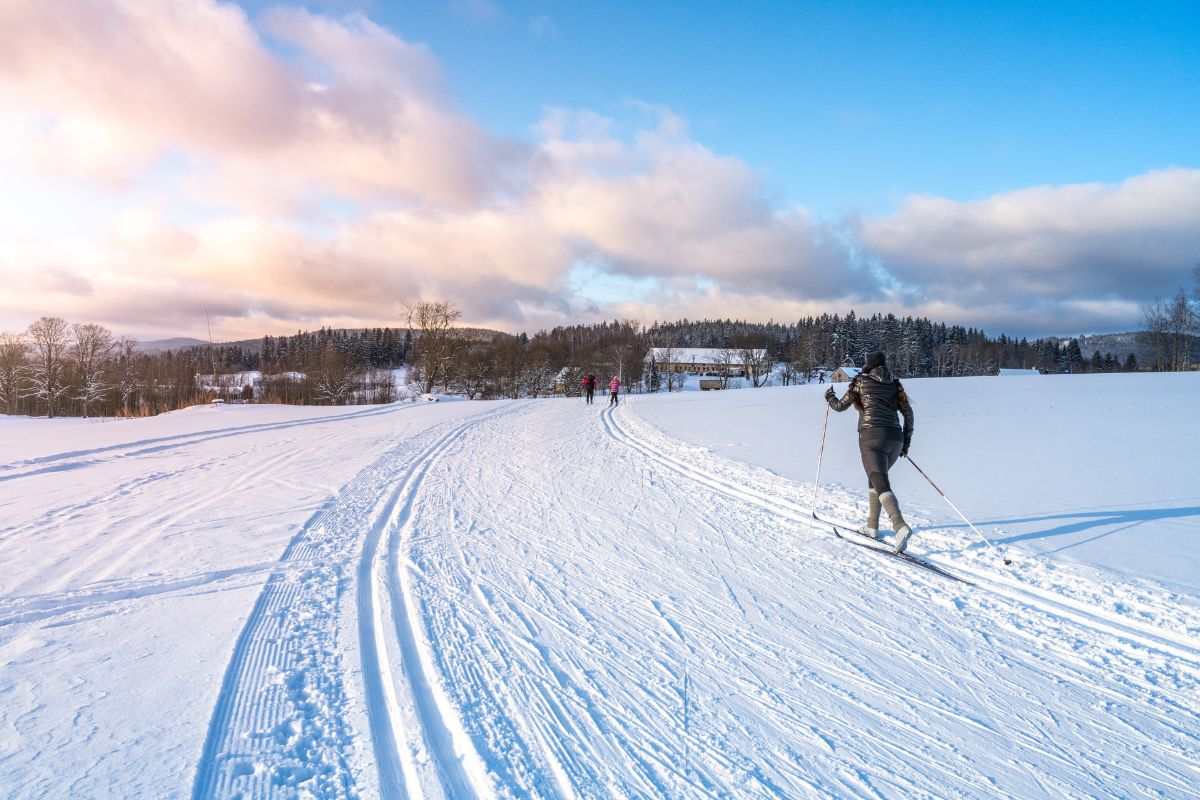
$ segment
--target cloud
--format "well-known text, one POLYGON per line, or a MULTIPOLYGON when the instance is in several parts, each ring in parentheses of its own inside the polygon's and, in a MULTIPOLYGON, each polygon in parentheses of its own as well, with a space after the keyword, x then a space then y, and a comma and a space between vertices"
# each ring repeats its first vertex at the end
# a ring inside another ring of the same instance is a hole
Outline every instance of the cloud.
POLYGON ((452 299, 471 323, 516 330, 617 316, 657 319, 699 316, 790 319, 826 311, 913 314, 1018 333, 1104 330, 1135 325, 1141 298, 1172 291, 1200 251, 1200 171, 1174 167, 1117 183, 1037 187, 970 202, 916 195, 894 213, 845 222, 816 220, 803 206, 779 206, 748 163, 705 147, 671 110, 631 101, 614 115, 550 107, 524 142, 499 138, 457 108, 434 54, 356 13, 336 17, 280 7, 252 20, 240 7, 208 0, 184 3, 84 0, 69 4, 12 0, 0 7, 0 157, 21 165, 0 173, 37 181, 36 169, 66 177, 37 186, 38 208, 79 206, 71 181, 82 177, 107 187, 88 215, 66 213, 34 234, 10 236, 0 222, 0 327, 20 327, 44 313, 164 334, 195 333, 206 303, 222 335, 253 336, 311 326, 395 324, 406 301, 419 297, 452 299))
MULTIPOLYGON (((519 148, 495 138, 453 107, 446 94, 435 59, 424 46, 409 44, 357 13, 338 20, 296 9, 276 9, 264 15, 261 33, 237 6, 213 2, 145 3, 134 0, 83 0, 69 4, 14 0, 0 12, 0 93, 24 128, 26 156, 48 169, 87 174, 116 184, 131 182, 171 154, 181 154, 199 168, 213 168, 212 186, 227 180, 242 191, 256 183, 292 194, 319 192, 357 199, 384 199, 460 205, 475 203, 492 190, 500 176, 491 171, 504 157, 519 156, 519 148)), ((219 199, 237 204, 232 191, 219 199)))
POLYGON ((970 306, 1000 302, 1022 305, 1034 298, 1051 302, 1149 299, 1152 295, 1173 292, 1200 253, 1200 169, 1171 168, 1135 176, 1117 184, 1087 184, 1034 187, 969 203, 928 196, 911 197, 896 214, 862 221, 860 231, 862 240, 906 294, 919 299, 937 298, 970 306))

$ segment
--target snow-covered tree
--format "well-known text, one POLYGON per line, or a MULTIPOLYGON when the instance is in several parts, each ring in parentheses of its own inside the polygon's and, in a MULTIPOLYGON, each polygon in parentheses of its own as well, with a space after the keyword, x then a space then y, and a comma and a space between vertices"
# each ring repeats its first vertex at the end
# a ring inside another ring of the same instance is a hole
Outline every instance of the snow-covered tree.
POLYGON ((43 317, 29 326, 26 334, 33 354, 33 359, 30 366, 28 388, 29 394, 45 403, 48 417, 54 417, 59 401, 68 394, 69 388, 66 378, 66 355, 70 339, 70 328, 62 318, 43 317))
POLYGON ((26 384, 29 374, 28 354, 29 348, 27 341, 20 335, 0 331, 0 404, 4 405, 10 414, 17 414, 18 402, 25 394, 26 384))
POLYGON ((71 349, 80 376, 75 399, 81 401, 84 418, 88 417, 92 406, 103 399, 112 387, 107 380, 107 373, 114 348, 114 341, 111 331, 100 325, 92 323, 76 323, 72 328, 73 339, 71 349))

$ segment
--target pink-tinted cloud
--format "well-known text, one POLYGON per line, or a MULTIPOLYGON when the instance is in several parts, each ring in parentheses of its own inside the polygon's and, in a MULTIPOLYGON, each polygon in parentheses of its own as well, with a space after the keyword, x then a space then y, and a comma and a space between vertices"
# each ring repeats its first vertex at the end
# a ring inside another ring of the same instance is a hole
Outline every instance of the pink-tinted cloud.
POLYGON ((147 3, 136 0, 81 0, 67 4, 14 0, 0 10, 0 93, 25 123, 28 155, 51 169, 88 173, 113 182, 130 181, 168 154, 179 153, 215 170, 217 182, 225 174, 242 177, 241 190, 256 182, 296 193, 324 193, 356 198, 418 199, 423 202, 461 204, 476 202, 492 188, 499 155, 513 150, 454 109, 445 94, 436 61, 425 47, 407 43, 357 13, 339 21, 298 10, 280 8, 266 15, 261 33, 238 6, 213 2, 147 3), (268 47, 267 35, 297 53, 287 60, 268 47))
POLYGON ((206 303, 223 335, 249 336, 310 326, 396 323, 406 301, 419 297, 452 299, 474 323, 516 329, 616 316, 792 318, 827 310, 926 314, 949 321, 1004 327, 1006 321, 1109 327, 1132 312, 1150 277, 1164 283, 1194 262, 1200 241, 1200 172, 1178 168, 1134 177, 1120 184, 1033 188, 968 203, 914 196, 896 213, 837 225, 816 220, 802 207, 778 207, 747 163, 705 147, 670 110, 630 103, 618 119, 588 111, 549 109, 527 142, 497 138, 455 106, 434 54, 358 14, 336 17, 285 7, 252 19, 236 5, 207 0, 184 3, 10 0, 0 6, 0 162, 20 160, 22 181, 36 168, 109 186, 87 226, 64 213, 55 235, 19 235, 0 220, 0 327, 16 328, 45 313, 132 330, 195 334, 206 303), (610 289, 592 294, 576 280, 582 265, 610 289), (612 286, 636 287, 627 297, 614 296, 612 286))

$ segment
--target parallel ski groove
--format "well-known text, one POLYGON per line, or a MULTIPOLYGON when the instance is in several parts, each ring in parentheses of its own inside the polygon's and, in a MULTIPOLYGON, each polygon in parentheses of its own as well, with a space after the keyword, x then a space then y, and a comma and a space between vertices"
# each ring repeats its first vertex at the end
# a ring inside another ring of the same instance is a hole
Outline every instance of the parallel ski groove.
POLYGON ((114 459, 140 456, 191 445, 249 434, 278 431, 292 428, 357 420, 369 417, 395 413, 417 407, 412 405, 388 404, 349 413, 278 422, 253 424, 220 429, 170 435, 76 451, 57 453, 0 465, 0 483, 41 474, 78 469, 106 462, 114 459), (23 467, 33 467, 23 472, 14 471, 23 467))
POLYGON ((424 797, 426 792, 438 788, 418 762, 421 751, 431 758, 438 785, 451 798, 469 798, 474 796, 438 707, 437 699, 422 665, 412 614, 416 613, 404 596, 405 569, 398 561, 404 532, 421 482, 435 458, 472 427, 489 418, 512 410, 508 408, 459 423, 423 450, 404 476, 403 484, 393 492, 364 545, 358 569, 359 632, 372 743, 378 765, 380 790, 384 797, 424 797), (392 665, 388 648, 393 643, 400 655, 399 669, 392 665), (388 532, 388 550, 382 554, 379 546, 384 533, 388 532), (412 731, 414 722, 421 729, 412 731))
MULTIPOLYGON (((400 490, 387 490, 415 470, 445 436, 479 421, 477 416, 455 424, 447 435, 445 424, 402 443, 363 470, 309 519, 289 544, 253 606, 227 666, 194 779, 193 800, 244 796, 259 798, 293 797, 298 783, 322 797, 357 798, 362 796, 352 764, 353 745, 341 657, 337 647, 341 597, 353 571, 349 562, 359 549, 363 531, 382 531, 400 490), (421 447, 432 438, 436 444, 421 447)), ((377 746, 377 756, 396 758, 396 748, 388 749, 386 740, 377 746)), ((380 786, 386 797, 402 797, 386 787, 380 786)))
MULTIPOLYGON (((1045 614, 1066 618, 1097 631, 1132 643, 1149 651, 1163 653, 1200 667, 1200 650, 1188 647, 1186 643, 1160 629, 1133 619, 1115 620, 1100 616, 1093 610, 1075 607, 1069 600, 1056 597, 1045 591, 1023 584, 1015 586, 995 575, 969 565, 956 563, 954 567, 969 575, 975 585, 995 592, 999 595, 1045 614)), ((813 520, 812 510, 780 496, 741 485, 704 471, 653 450, 622 428, 620 417, 613 409, 606 409, 602 417, 605 427, 614 438, 641 452, 653 461, 725 494, 758 505, 798 524, 809 525, 813 520)))

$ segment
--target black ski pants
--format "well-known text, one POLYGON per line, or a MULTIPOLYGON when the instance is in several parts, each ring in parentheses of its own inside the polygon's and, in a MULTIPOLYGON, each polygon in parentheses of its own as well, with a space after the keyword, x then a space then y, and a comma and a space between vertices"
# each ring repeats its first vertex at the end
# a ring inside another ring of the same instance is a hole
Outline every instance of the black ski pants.
POLYGON ((860 455, 871 487, 880 495, 891 490, 888 472, 899 458, 903 445, 903 429, 896 427, 866 427, 859 432, 860 455))

